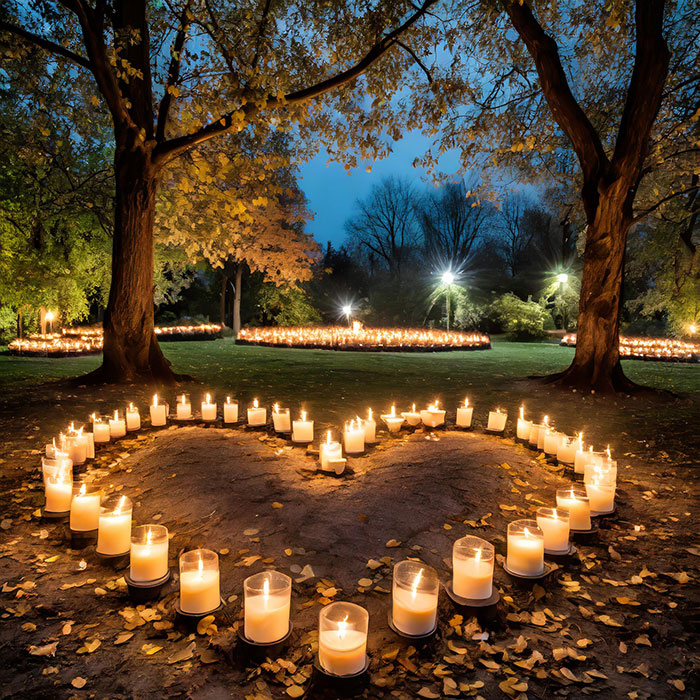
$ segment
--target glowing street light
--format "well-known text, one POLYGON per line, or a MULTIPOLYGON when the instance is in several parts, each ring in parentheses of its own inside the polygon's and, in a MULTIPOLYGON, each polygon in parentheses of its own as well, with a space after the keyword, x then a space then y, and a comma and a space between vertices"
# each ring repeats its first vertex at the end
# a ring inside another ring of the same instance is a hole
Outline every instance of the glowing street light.
POLYGON ((558 282, 562 284, 562 285, 567 283, 568 279, 568 274, 566 273, 558 273, 557 278, 558 282))
POLYGON ((451 271, 447 271, 442 274, 441 280, 443 285, 448 286, 452 284, 453 283, 455 279, 454 275, 451 271))
POLYGON ((52 331, 52 323, 54 319, 54 315, 52 311, 47 311, 45 315, 45 320, 49 325, 49 333, 53 332, 52 331))
POLYGON ((697 332, 697 328, 695 324, 691 324, 689 327, 690 334, 693 335, 697 332))
POLYGON ((446 310, 446 330, 449 331, 450 327, 450 289, 455 280, 454 274, 449 270, 446 271, 441 274, 441 283, 445 288, 446 310))
POLYGON ((345 315, 347 320, 348 326, 350 325, 350 318, 352 311, 352 306, 349 304, 347 304, 342 307, 342 311, 344 315, 345 315))

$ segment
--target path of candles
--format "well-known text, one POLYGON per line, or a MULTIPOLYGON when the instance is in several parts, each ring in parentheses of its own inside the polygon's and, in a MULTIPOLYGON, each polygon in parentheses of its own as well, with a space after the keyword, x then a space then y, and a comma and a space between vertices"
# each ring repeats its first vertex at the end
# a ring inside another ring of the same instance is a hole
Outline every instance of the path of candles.
MULTIPOLYGON (((75 677, 88 680, 85 688, 101 697, 254 697, 288 697, 287 686, 307 686, 320 605, 332 600, 350 600, 370 610, 371 693, 377 697, 414 697, 418 690, 451 696, 516 697, 530 685, 539 696, 551 685, 575 697, 583 686, 602 691, 598 697, 622 697, 631 687, 649 697, 670 692, 668 682, 686 676, 684 649, 692 643, 690 624, 679 612, 697 571, 695 538, 686 525, 694 495, 678 492, 673 504, 674 521, 650 512, 646 490, 622 471, 618 518, 607 522, 596 543, 581 546, 577 565, 560 570, 548 587, 522 592, 496 567, 496 584, 502 593, 503 626, 489 632, 455 614, 442 591, 439 614, 441 635, 438 646, 421 653, 392 635, 386 623, 393 563, 412 556, 437 569, 443 582, 448 580, 452 542, 467 533, 482 536, 504 554, 507 522, 533 516, 537 506, 553 504, 556 488, 573 483, 563 468, 549 465, 510 439, 450 431, 403 433, 393 438, 383 433, 378 447, 350 461, 347 473, 338 479, 316 473, 316 459, 269 433, 232 429, 174 426, 129 436, 103 447, 89 469, 102 485, 134 500, 134 525, 157 521, 171 531, 170 558, 173 571, 180 551, 200 546, 220 552, 222 591, 228 603, 218 629, 208 626, 192 637, 172 626, 177 586, 162 600, 137 608, 126 599, 121 574, 99 564, 91 551, 68 551, 63 526, 28 518, 12 523, 11 538, 0 547, 5 569, 4 606, 13 634, 25 635, 25 644, 52 656, 30 656, 16 645, 9 647, 4 664, 14 672, 4 683, 5 695, 39 696, 54 683, 67 698, 75 677), (295 637, 284 661, 264 664, 252 676, 227 661, 240 615, 243 578, 271 566, 292 576, 295 637), (671 543, 644 555, 651 542, 672 538, 671 543), (664 645, 664 656, 650 656, 649 645, 664 645), (672 527, 684 517, 686 531, 672 527)), ((41 501, 34 464, 12 507, 33 510, 41 501)))

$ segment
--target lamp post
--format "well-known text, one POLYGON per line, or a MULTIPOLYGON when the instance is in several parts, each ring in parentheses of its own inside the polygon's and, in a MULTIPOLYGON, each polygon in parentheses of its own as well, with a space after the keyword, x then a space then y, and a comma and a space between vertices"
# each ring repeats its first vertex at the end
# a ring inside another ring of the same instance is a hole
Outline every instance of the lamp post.
POLYGON ((454 276, 452 272, 448 270, 443 273, 441 279, 442 283, 445 288, 446 304, 446 330, 449 331, 450 327, 450 296, 451 286, 454 281, 454 276))
POLYGON ((347 304, 342 307, 342 311, 343 313, 346 317, 348 328, 350 325, 350 319, 352 311, 352 306, 348 304, 347 304))
POLYGON ((48 311, 45 315, 45 320, 48 322, 49 326, 49 334, 52 333, 52 324, 54 317, 54 315, 52 311, 48 311))
POLYGON ((557 280, 559 283, 559 291, 560 307, 562 318, 562 324, 565 332, 567 328, 567 322, 566 307, 564 301, 564 289, 569 277, 567 273, 559 273, 557 276, 557 280))

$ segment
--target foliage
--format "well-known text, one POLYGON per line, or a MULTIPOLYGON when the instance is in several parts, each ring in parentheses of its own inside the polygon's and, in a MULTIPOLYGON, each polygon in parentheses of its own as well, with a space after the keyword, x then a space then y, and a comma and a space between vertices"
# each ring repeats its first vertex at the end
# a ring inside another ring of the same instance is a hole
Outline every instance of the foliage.
POLYGON ((303 290, 287 286, 280 286, 266 282, 257 293, 257 304, 260 310, 260 317, 253 319, 256 324, 265 325, 295 326, 302 325, 311 325, 321 322, 321 317, 317 310, 312 306, 303 290))
POLYGON ((534 340, 544 338, 547 334, 545 328, 546 324, 552 320, 543 305, 530 299, 524 301, 512 293, 506 293, 495 300, 491 306, 491 312, 502 324, 509 337, 514 340, 534 340))

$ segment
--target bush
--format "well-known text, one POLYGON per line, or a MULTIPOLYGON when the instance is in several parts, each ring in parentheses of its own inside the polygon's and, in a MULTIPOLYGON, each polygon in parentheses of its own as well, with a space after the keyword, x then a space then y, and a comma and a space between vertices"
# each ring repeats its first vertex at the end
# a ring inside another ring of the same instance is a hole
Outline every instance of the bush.
POLYGON ((551 316, 543 306, 529 298, 526 302, 511 293, 506 293, 494 301, 491 307, 491 312, 501 324, 511 340, 524 341, 538 340, 547 336, 545 325, 551 322, 551 316))
POLYGON ((17 334, 17 314, 11 307, 3 306, 0 309, 0 345, 7 344, 15 338, 17 334))

